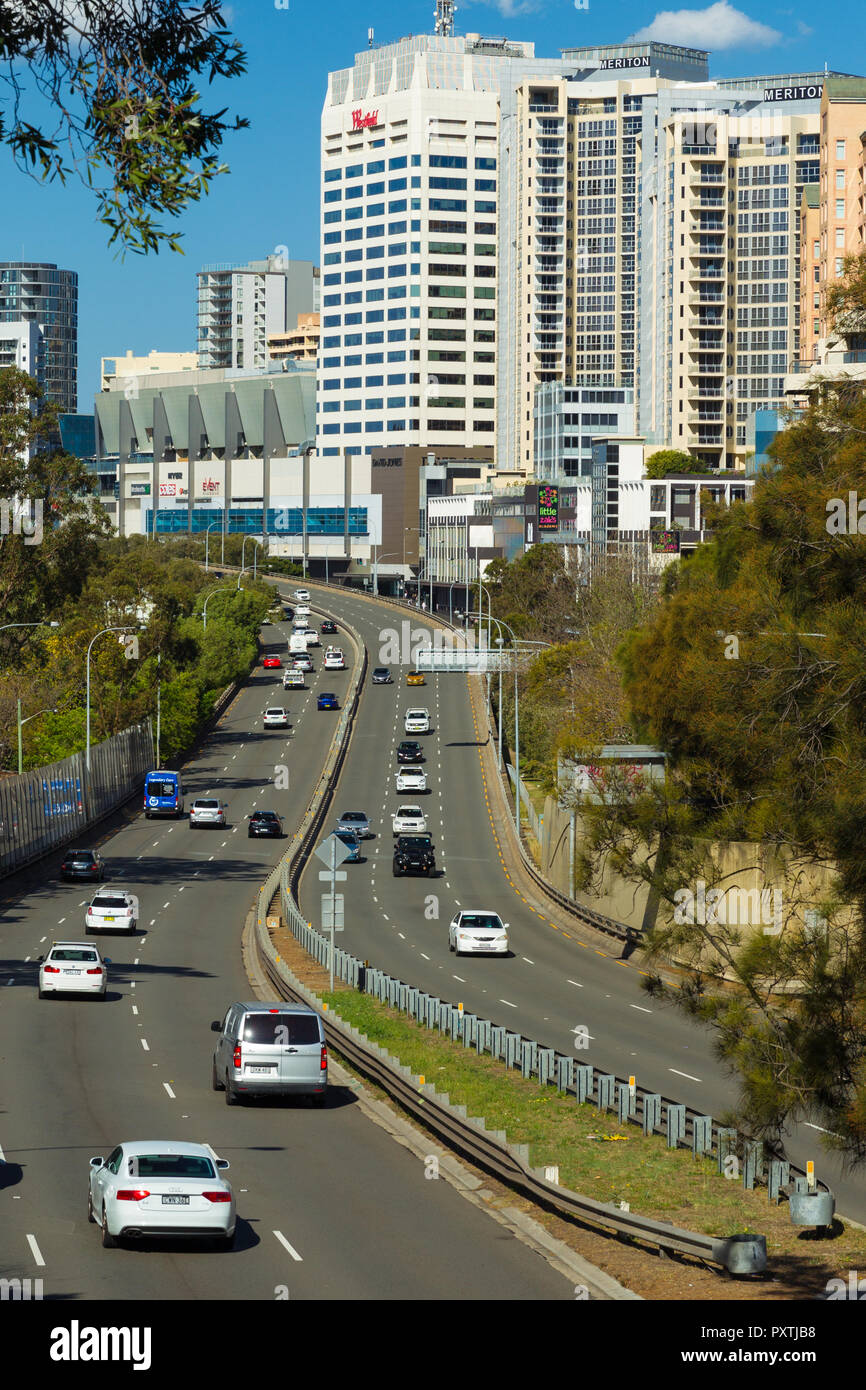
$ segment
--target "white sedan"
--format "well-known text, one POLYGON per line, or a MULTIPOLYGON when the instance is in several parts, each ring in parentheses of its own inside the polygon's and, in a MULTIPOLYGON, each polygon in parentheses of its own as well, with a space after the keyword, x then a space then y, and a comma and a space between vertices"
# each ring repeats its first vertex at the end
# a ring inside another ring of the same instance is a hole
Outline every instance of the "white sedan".
POLYGON ((462 910, 454 917, 449 925, 449 950, 459 955, 472 953, 509 955, 508 924, 503 922, 497 913, 485 910, 462 910))
POLYGON ((236 1211, 232 1187, 220 1174, 230 1166, 227 1160, 217 1158, 209 1146, 195 1143, 156 1140, 121 1144, 107 1157, 90 1158, 88 1220, 101 1226, 103 1247, 114 1248, 120 1239, 204 1236, 219 1242, 221 1247, 230 1249, 235 1241, 236 1211))
POLYGON ((334 649, 326 651, 323 664, 325 670, 340 670, 345 669, 345 663, 343 651, 334 649))
POLYGON ((421 768, 415 766, 407 765, 399 768, 396 772, 396 792, 410 791, 421 792, 427 792, 427 783, 426 772, 421 768))
POLYGON ((392 817, 393 835, 427 833, 427 824, 426 817, 419 806, 407 804, 399 807, 392 817))
POLYGON ((285 729, 290 727, 290 723, 288 711, 283 707, 269 707, 264 711, 263 720, 264 729, 269 729, 280 728, 285 729))
POLYGON ((49 994, 68 993, 79 993, 98 996, 104 1000, 106 996, 108 958, 103 959, 97 948, 90 943, 72 942, 55 942, 46 956, 38 958, 40 966, 39 976, 38 997, 44 1000, 49 994))
POLYGON ((85 924, 87 933, 103 930, 135 932, 139 916, 139 900, 137 896, 121 890, 105 888, 96 893, 86 910, 85 924))

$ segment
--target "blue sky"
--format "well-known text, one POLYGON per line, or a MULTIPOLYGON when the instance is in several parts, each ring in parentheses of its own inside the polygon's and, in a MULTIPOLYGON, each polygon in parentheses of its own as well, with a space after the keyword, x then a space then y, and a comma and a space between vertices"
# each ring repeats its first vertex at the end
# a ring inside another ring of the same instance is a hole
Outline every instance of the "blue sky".
MULTIPOLYGON (((43 186, 17 170, 4 149, 0 150, 0 259, 34 259, 79 271, 79 406, 90 411, 102 355, 195 348, 195 272, 207 261, 245 262, 284 245, 297 258, 318 260, 318 176, 319 124, 327 71, 350 65, 373 26, 377 44, 414 32, 431 32, 434 0, 368 0, 365 6, 334 0, 327 7, 304 0, 288 0, 289 8, 278 8, 273 0, 233 0, 225 8, 232 29, 249 53, 246 76, 205 92, 209 110, 225 105, 251 119, 251 129, 231 136, 223 150, 232 172, 215 181, 210 196, 183 220, 183 257, 165 250, 159 256, 118 258, 107 246, 107 232, 95 219, 95 202, 79 184, 43 186)), ((458 33, 474 32, 534 41, 538 56, 555 56, 561 47, 622 41, 634 34, 711 49, 710 72, 715 76, 815 71, 824 67, 866 73, 866 50, 851 41, 864 34, 861 0, 829 0, 821 15, 802 0, 784 8, 767 0, 737 0, 666 9, 651 0, 616 5, 593 0, 579 10, 573 0, 461 0, 456 17, 458 33)))

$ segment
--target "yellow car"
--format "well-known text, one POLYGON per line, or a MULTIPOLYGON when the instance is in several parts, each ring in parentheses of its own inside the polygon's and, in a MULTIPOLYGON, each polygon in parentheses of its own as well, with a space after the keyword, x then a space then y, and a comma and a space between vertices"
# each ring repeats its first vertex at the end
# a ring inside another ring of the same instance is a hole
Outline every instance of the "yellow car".
POLYGON ((423 672, 416 670, 407 672, 406 681, 407 685, 418 686, 422 686, 426 684, 423 672))

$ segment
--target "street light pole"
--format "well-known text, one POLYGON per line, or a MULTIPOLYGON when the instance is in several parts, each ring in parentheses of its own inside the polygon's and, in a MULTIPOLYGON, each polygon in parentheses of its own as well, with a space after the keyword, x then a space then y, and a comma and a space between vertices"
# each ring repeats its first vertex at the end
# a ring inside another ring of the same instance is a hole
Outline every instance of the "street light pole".
POLYGON ((23 748, 22 733, 23 725, 42 714, 50 712, 55 713, 57 712, 56 708, 51 708, 47 707, 23 719, 21 717, 21 709, 22 703, 20 697, 17 701, 18 749, 18 774, 21 775, 23 770, 23 748))
POLYGON ((206 574, 209 570, 209 531, 221 523, 215 522, 206 528, 206 574))
POLYGON ((501 774, 502 768, 502 648, 504 640, 500 632, 496 640, 499 649, 498 674, 499 678, 498 683, 498 767, 501 774))
MULTIPOLYGON (((230 586, 222 585, 214 588, 205 596, 202 615, 203 617, 203 632, 206 632, 207 619, 206 614, 207 605, 211 597, 220 592, 230 592, 230 586)), ((240 587, 238 582, 238 589, 240 587)))
MULTIPOLYGON (((503 620, 493 616, 492 620, 500 629, 504 627, 511 635, 514 667, 514 683, 515 727, 514 742, 515 764, 515 826, 518 840, 520 836, 520 760, 519 737, 519 693, 517 663, 516 637, 510 625, 503 620)), ((483 621, 483 613, 473 614, 483 621)))
MULTIPOLYGON (((89 777, 91 763, 90 759, 91 737, 90 699, 90 670, 91 650, 96 640, 107 632, 116 631, 125 632, 129 630, 130 624, 108 626, 99 632, 92 638, 87 650, 86 665, 86 771, 89 777)), ((89 797, 89 783, 88 785, 88 799, 89 797)))

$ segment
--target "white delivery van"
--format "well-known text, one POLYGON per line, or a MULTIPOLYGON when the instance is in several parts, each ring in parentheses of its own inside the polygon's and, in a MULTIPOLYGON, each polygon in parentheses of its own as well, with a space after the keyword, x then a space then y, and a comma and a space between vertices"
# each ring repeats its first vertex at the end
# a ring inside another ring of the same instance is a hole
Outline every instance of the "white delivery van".
POLYGON ((307 641, 305 631, 293 631, 289 639, 289 645, 288 649, 290 654, 297 654, 306 653, 307 649, 307 641))

